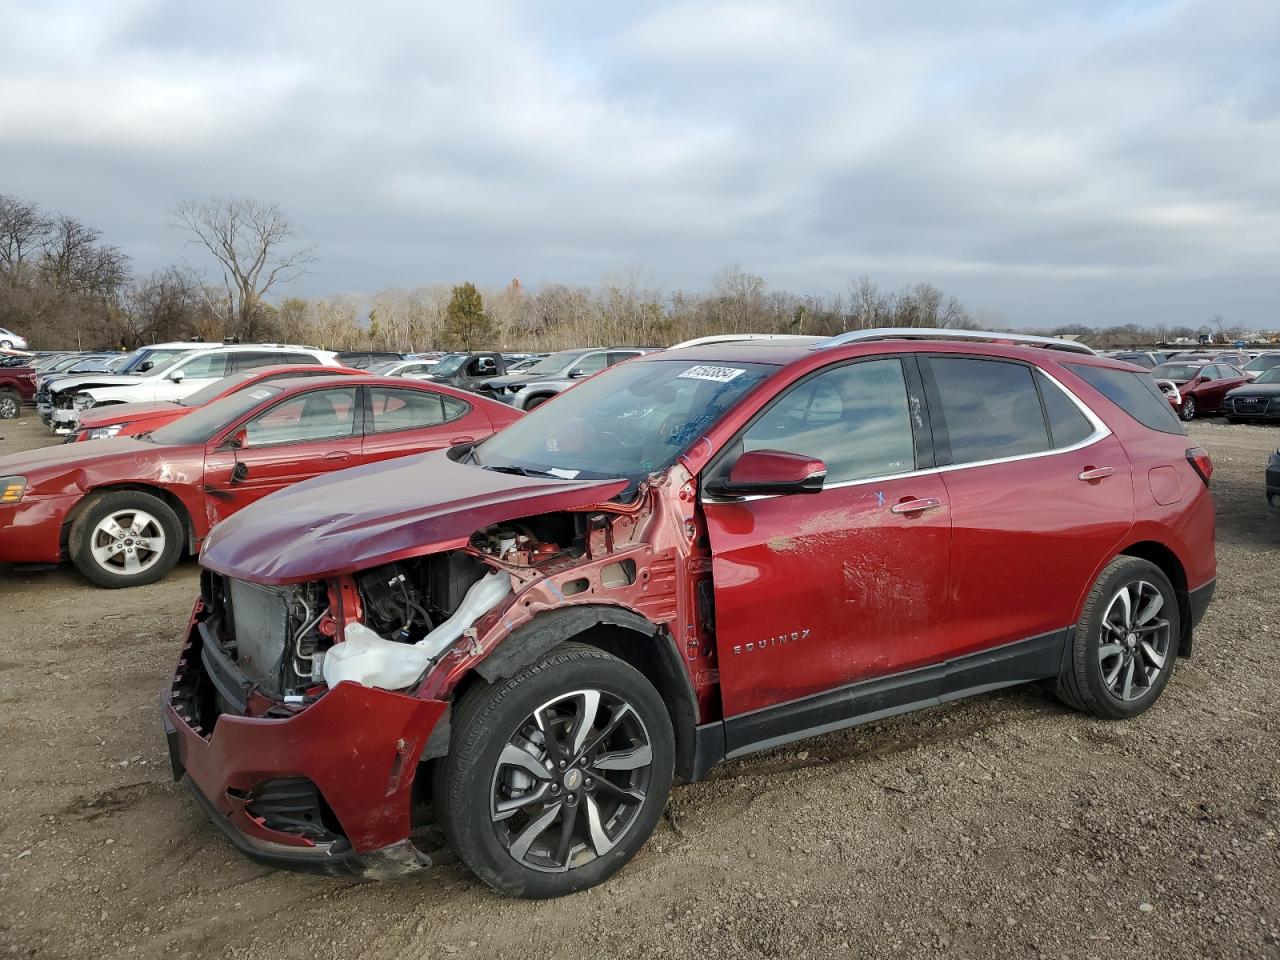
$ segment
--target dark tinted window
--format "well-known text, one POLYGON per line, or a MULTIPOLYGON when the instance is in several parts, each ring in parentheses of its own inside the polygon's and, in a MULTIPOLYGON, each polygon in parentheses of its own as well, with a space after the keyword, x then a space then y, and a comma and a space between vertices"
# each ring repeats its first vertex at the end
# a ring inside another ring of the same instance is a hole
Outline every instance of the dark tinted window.
POLYGON ((640 355, 638 351, 620 351, 618 352, 612 352, 608 354, 608 365, 612 365, 640 355))
POLYGON ((933 357, 928 360, 941 402, 941 416, 950 445, 950 463, 976 462, 1039 452, 1050 448, 1049 436, 1031 369, 1021 364, 982 359, 933 357))
POLYGON ((1071 446, 1084 440, 1093 433, 1094 427, 1072 400, 1057 386, 1041 373, 1037 372, 1036 376, 1048 421, 1053 448, 1059 448, 1071 446))
POLYGON ((1166 397, 1155 384, 1150 375, 1133 373, 1089 365, 1068 363, 1070 369, 1137 421, 1152 429, 1171 434, 1185 434, 1185 430, 1173 411, 1166 397))
POLYGON ((286 361, 279 359, 281 354, 265 351, 236 351, 232 357, 233 363, 237 371, 248 370, 263 366, 278 364, 286 361))
POLYGON ((914 447, 905 378, 900 359, 878 359, 849 364, 824 371, 795 386, 768 409, 747 431, 742 441, 744 451, 772 449, 822 458, 827 467, 827 484, 904 473, 915 470, 914 447))
POLYGON ((292 365, 311 364, 317 362, 316 358, 310 355, 296 352, 284 352, 275 354, 270 362, 272 364, 292 365))
POLYGON ((372 387, 370 391, 374 425, 374 432, 381 433, 434 426, 456 418, 468 410, 469 406, 461 401, 430 392, 390 388, 372 387))

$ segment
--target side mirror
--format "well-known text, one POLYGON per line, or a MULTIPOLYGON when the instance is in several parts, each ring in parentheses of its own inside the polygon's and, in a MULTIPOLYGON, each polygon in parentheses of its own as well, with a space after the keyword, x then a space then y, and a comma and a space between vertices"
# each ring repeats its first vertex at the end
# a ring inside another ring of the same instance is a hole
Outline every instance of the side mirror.
POLYGON ((580 368, 574 368, 569 371, 568 376, 569 378, 574 379, 582 378, 586 376, 586 372, 580 368))
POLYGON ((184 375, 181 369, 171 371, 166 378, 175 383, 180 383, 184 379, 184 375))
POLYGON ((247 431, 243 428, 238 430, 225 442, 225 446, 231 449, 240 449, 247 446, 247 431))
POLYGON ((154 368, 154 362, 148 360, 140 364, 138 368, 139 373, 145 373, 154 368))
POLYGON ((712 492, 733 495, 782 495, 800 493, 816 493, 822 491, 827 469, 825 463, 819 458, 777 450, 758 450, 744 453, 737 459, 726 480, 718 484, 712 492))

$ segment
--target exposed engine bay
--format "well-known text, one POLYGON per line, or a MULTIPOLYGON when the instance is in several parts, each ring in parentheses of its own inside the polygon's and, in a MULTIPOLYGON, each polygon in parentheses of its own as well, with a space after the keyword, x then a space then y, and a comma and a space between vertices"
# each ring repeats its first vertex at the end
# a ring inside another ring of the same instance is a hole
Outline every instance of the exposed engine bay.
POLYGON ((203 594, 220 652, 256 690, 273 700, 303 704, 344 679, 395 690, 409 686, 482 617, 503 603, 522 579, 536 578, 543 570, 571 566, 588 553, 592 532, 608 521, 601 514, 554 513, 497 525, 476 532, 467 548, 393 562, 333 581, 275 587, 204 574, 203 594), (525 578, 513 577, 512 571, 525 571, 525 578))

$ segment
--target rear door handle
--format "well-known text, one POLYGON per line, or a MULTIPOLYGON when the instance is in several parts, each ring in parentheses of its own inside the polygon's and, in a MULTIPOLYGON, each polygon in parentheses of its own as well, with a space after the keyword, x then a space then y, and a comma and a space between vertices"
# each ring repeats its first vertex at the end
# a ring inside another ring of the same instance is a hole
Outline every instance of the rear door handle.
POLYGON ((1078 479, 1082 481, 1097 481, 1112 476, 1115 472, 1114 468, 1109 466, 1089 468, 1079 473, 1078 479))
POLYGON ((889 509, 896 514, 902 514, 917 513, 941 507, 943 505, 941 500, 937 498, 922 498, 905 500, 894 505, 889 509))
POLYGON ((324 454, 323 459, 329 461, 342 461, 350 458, 350 453, 345 451, 335 451, 324 454))
POLYGON ((458 437, 454 437, 449 441, 451 445, 455 445, 473 442, 475 438, 472 436, 462 436, 458 437))

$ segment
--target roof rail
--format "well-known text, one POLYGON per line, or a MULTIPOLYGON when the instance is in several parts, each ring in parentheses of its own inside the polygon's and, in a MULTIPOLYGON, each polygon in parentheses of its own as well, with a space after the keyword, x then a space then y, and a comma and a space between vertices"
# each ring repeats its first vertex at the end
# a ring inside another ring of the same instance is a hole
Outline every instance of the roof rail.
POLYGON ((1024 345, 1030 345, 1096 356, 1096 351, 1083 342, 1027 334, 920 327, 916 328, 873 328, 848 332, 831 337, 814 346, 814 351, 852 343, 878 340, 901 339, 970 340, 1001 341, 1024 345))
POLYGON ((673 345, 665 349, 670 350, 715 343, 739 342, 769 340, 812 339, 808 336, 791 334, 728 334, 704 336, 688 340, 673 345))

